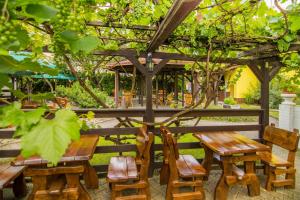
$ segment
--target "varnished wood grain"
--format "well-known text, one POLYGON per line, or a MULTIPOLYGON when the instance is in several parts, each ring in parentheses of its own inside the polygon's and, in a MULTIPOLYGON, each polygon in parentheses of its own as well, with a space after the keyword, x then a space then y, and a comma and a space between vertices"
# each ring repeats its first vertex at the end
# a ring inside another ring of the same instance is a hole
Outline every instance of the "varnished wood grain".
MULTIPOLYGON (((160 175, 168 177, 168 182, 166 194, 166 199, 169 200, 201 199, 205 199, 205 195, 202 184, 202 180, 206 175, 206 171, 202 165, 191 155, 179 155, 179 153, 176 141, 171 132, 165 127, 160 127, 164 146, 164 159, 162 171, 160 175), (180 192, 179 187, 192 187, 193 191, 191 192, 180 192), (185 181, 186 178, 189 178, 193 181, 185 181)), ((167 182, 166 177, 161 177, 161 183, 167 182)))
POLYGON ((221 131, 223 132, 215 132, 197 133, 193 135, 200 140, 200 142, 204 147, 206 155, 204 161, 206 169, 209 171, 211 167, 212 161, 212 157, 216 158, 220 163, 221 167, 223 171, 221 176, 216 187, 215 192, 214 198, 219 200, 223 200, 227 199, 227 195, 229 191, 229 186, 237 184, 247 185, 248 189, 248 196, 256 196, 260 194, 260 190, 259 183, 258 179, 255 173, 255 162, 261 158, 255 152, 264 151, 270 151, 271 149, 269 146, 259 143, 244 136, 235 132, 221 131), (235 163, 239 163, 240 162, 244 162, 244 171, 236 167, 235 163))
POLYGON ((154 135, 150 131, 148 134, 146 126, 143 126, 139 131, 136 138, 137 152, 136 157, 126 156, 120 156, 111 158, 108 170, 107 180, 110 185, 112 190, 112 194, 111 196, 112 200, 130 199, 134 199, 138 200, 141 199, 150 200, 151 198, 148 179, 148 172, 150 160, 150 148, 152 144, 154 139, 154 135), (133 189, 137 190, 138 194, 127 196, 123 196, 122 191, 129 189, 133 189))
POLYGON ((251 153, 259 151, 268 151, 271 149, 267 146, 262 144, 248 138, 247 137, 232 131, 223 131, 218 132, 208 132, 204 133, 200 132, 199 133, 195 133, 194 136, 200 140, 203 144, 216 153, 223 156, 228 155, 246 153, 251 153))
POLYGON ((295 160, 296 152, 298 148, 299 138, 300 138, 298 129, 293 132, 277 128, 272 124, 271 126, 267 126, 264 133, 263 137, 266 143, 271 149, 275 145, 287 150, 288 152, 288 156, 286 160, 278 156, 273 153, 267 152, 258 152, 257 155, 259 155, 262 161, 265 165, 265 169, 264 171, 267 176, 267 180, 265 186, 266 190, 272 191, 274 187, 280 187, 284 186, 286 188, 295 188, 295 181, 296 183, 295 175, 296 171, 295 164, 295 160), (278 180, 276 175, 285 175, 285 179, 278 180))
MULTIPOLYGON (((77 161, 87 161, 91 159, 95 150, 99 138, 98 135, 82 135, 78 141, 75 141, 71 143, 63 156, 59 162, 60 163, 65 163, 77 161)), ((48 162, 49 161, 45 160, 38 156, 33 156, 29 158, 25 159, 23 156, 19 155, 12 163, 13 165, 17 166, 28 165, 26 166, 36 165, 47 164, 48 162)))

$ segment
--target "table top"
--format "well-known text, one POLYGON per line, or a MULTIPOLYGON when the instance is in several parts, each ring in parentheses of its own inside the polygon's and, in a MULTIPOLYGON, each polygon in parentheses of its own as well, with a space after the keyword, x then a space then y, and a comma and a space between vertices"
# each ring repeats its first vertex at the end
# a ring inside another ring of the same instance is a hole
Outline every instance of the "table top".
MULTIPOLYGON (((78 141, 75 141, 71 143, 63 156, 59 162, 60 163, 72 162, 77 161, 87 161, 91 159, 95 151, 99 137, 98 135, 82 135, 78 141)), ((47 164, 48 162, 49 161, 43 159, 39 156, 33 156, 29 158, 25 159, 22 155, 19 155, 12 163, 12 165, 18 166, 23 165, 36 165, 47 164)))
POLYGON ((230 131, 219 131, 217 132, 203 132, 195 133, 194 136, 202 143, 210 149, 216 153, 222 156, 237 154, 246 153, 254 153, 260 151, 270 151, 269 147, 265 145, 255 141, 247 137, 236 132, 230 131))

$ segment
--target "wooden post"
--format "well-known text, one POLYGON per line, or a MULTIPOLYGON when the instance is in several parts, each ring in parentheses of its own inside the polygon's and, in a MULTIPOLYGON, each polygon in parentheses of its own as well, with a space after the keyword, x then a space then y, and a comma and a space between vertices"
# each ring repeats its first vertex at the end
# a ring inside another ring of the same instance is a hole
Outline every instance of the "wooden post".
POLYGON ((182 74, 182 85, 181 89, 182 95, 182 106, 184 107, 185 102, 184 99, 184 91, 185 85, 184 80, 185 76, 184 78, 184 71, 182 74))
MULTIPOLYGON (((261 82, 261 100, 260 105, 261 103, 261 109, 263 109, 263 115, 261 121, 262 119, 263 128, 269 124, 269 82, 270 80, 268 67, 268 63, 265 64, 267 65, 263 65, 261 66, 262 78, 263 78, 261 82)), ((259 136, 261 140, 263 137, 263 130, 261 130, 259 136)))
POLYGON ((114 93, 115 97, 115 107, 118 108, 119 97, 119 93, 120 79, 119 71, 117 69, 115 72, 115 89, 114 93))
POLYGON ((191 81, 190 79, 191 88, 192 100, 194 103, 194 94, 193 96, 195 89, 194 85, 195 87, 194 82, 194 73, 191 72, 191 81))
POLYGON ((195 103, 198 103, 199 99, 199 94, 198 96, 200 86, 198 82, 198 79, 199 73, 195 72, 193 74, 193 83, 194 87, 193 85, 194 90, 193 95, 195 98, 195 103))
MULTIPOLYGON (((146 83, 146 109, 144 118, 144 122, 151 123, 155 122, 154 121, 154 114, 152 102, 152 86, 153 71, 151 71, 151 69, 150 65, 152 65, 152 53, 148 53, 146 61, 147 71, 145 75, 146 83)), ((153 175, 154 169, 155 159, 154 140, 150 150, 150 165, 149 176, 152 177, 153 175)), ((148 130, 151 132, 153 132, 154 128, 154 126, 148 126, 148 130)))
POLYGON ((145 86, 144 88, 145 84, 143 83, 145 83, 144 79, 144 75, 141 75, 141 87, 140 85, 141 89, 141 106, 145 105, 144 104, 144 92, 145 86))
POLYGON ((175 72, 174 87, 174 96, 176 104, 177 106, 178 104, 178 74, 179 73, 175 72))
POLYGON ((156 96, 155 100, 156 106, 157 109, 158 107, 159 100, 158 97, 159 99, 158 94, 158 75, 156 75, 155 79, 156 83, 155 93, 157 94, 155 94, 156 96))
POLYGON ((163 92, 162 96, 163 94, 163 103, 165 103, 165 93, 166 85, 165 80, 166 82, 166 76, 164 72, 162 74, 162 80, 163 92))

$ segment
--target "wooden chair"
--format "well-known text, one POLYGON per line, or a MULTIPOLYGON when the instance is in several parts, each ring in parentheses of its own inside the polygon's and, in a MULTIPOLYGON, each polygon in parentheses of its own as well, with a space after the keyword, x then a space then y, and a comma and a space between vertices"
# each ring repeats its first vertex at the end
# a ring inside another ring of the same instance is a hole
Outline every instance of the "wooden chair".
POLYGON ((179 155, 177 144, 170 131, 166 127, 161 127, 161 131, 164 145, 163 144, 163 148, 164 158, 163 165, 160 176, 160 180, 161 184, 169 183, 167 184, 166 198, 168 200, 181 200, 185 199, 190 200, 198 200, 205 199, 205 195, 202 184, 203 177, 206 175, 206 171, 198 161, 191 155, 179 155), (191 187, 193 190, 189 192, 180 192, 181 187, 191 187))
POLYGON ((143 128, 141 128, 136 138, 137 146, 137 153, 136 158, 128 156, 120 156, 111 158, 108 170, 107 180, 112 190, 112 195, 111 200, 124 200, 130 199, 137 200, 151 200, 148 178, 148 171, 150 160, 150 148, 153 142, 154 137, 152 132, 147 133, 147 129, 145 125, 143 128), (134 189, 138 191, 138 194, 128 196, 124 196, 123 191, 130 189, 134 189))
POLYGON ((297 129, 293 132, 277 128, 272 124, 271 126, 267 126, 265 129, 263 138, 268 146, 272 148, 274 144, 289 151, 288 154, 288 158, 284 159, 277 156, 271 152, 257 152, 265 166, 265 170, 264 171, 267 176, 266 187, 265 185, 266 190, 271 191, 275 187, 280 187, 285 186, 285 188, 295 188, 295 175, 296 171, 295 166, 295 160, 296 152, 298 148, 299 139, 299 135, 297 129), (276 175, 285 175, 285 179, 276 179, 276 175))
POLYGON ((60 97, 56 97, 55 100, 58 105, 63 108, 66 108, 68 104, 68 99, 66 98, 60 97))
POLYGON ((32 181, 35 186, 32 191, 28 199, 31 200, 79 200, 77 199, 84 200, 91 200, 90 196, 83 186, 81 185, 80 180, 80 174, 83 174, 84 170, 84 166, 69 166, 67 167, 41 168, 29 168, 25 171, 25 175, 32 177, 32 181))
POLYGON ((27 189, 23 173, 26 167, 22 166, 11 166, 10 163, 2 163, 4 164, 0 164, 0 200, 4 199, 3 194, 3 189, 7 187, 12 186, 14 195, 19 198, 21 197, 25 197, 27 193, 27 189))

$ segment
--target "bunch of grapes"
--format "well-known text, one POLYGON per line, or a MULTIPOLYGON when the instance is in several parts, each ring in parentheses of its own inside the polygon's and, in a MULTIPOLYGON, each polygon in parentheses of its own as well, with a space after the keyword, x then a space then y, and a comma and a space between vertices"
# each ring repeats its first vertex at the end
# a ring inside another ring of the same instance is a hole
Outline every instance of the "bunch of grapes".
POLYGON ((18 38, 16 38, 17 32, 15 30, 16 23, 13 21, 7 21, 7 19, 5 17, 1 16, 0 19, 0 46, 12 43, 13 42, 18 38))
POLYGON ((55 0, 55 3, 56 7, 59 11, 56 16, 57 20, 56 24, 57 26, 58 27, 75 31, 83 32, 85 28, 84 11, 84 6, 77 0, 55 0))

